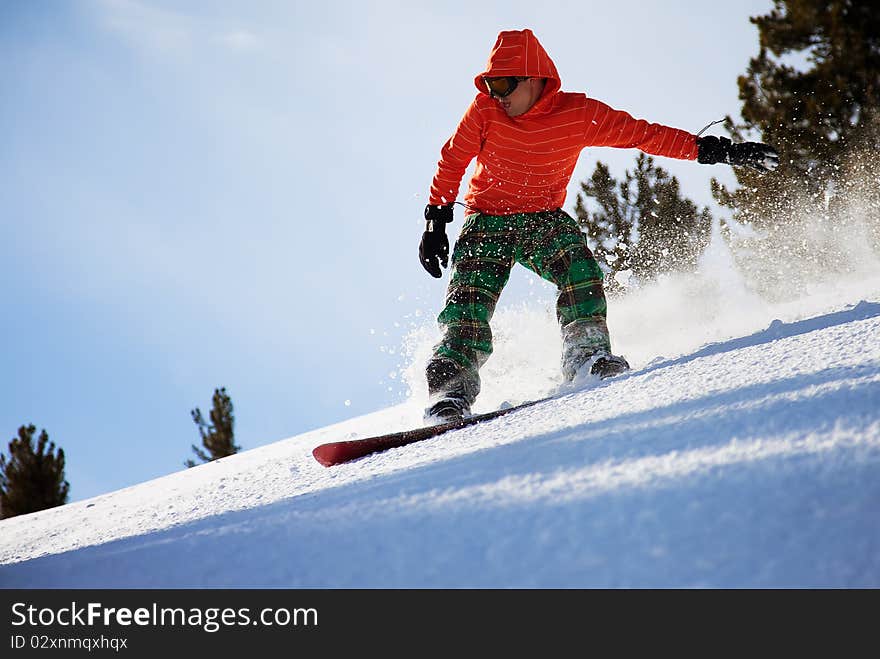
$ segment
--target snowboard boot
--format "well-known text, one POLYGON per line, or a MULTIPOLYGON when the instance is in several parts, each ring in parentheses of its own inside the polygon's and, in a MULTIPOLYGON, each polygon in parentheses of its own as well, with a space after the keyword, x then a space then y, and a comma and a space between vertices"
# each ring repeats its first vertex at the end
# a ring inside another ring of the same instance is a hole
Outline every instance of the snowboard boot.
POLYGON ((476 371, 464 368, 452 360, 441 358, 432 358, 426 369, 429 407, 424 411, 424 419, 427 424, 432 425, 458 420, 471 415, 470 407, 480 391, 480 380, 476 371))
POLYGON ((600 350, 583 357, 578 366, 574 366, 570 361, 563 365, 563 374, 565 383, 569 384, 583 380, 588 377, 593 376, 604 379, 618 375, 630 369, 628 362, 622 357, 613 355, 606 351, 600 350))
POLYGON ((609 354, 603 354, 595 358, 590 369, 590 373, 599 377, 600 379, 604 379, 618 375, 630 369, 628 362, 622 357, 609 354))
POLYGON ((454 396, 446 396, 436 401, 435 403, 425 410, 424 417, 424 421, 430 425, 434 425, 452 422, 471 416, 470 408, 467 402, 462 398, 454 396))

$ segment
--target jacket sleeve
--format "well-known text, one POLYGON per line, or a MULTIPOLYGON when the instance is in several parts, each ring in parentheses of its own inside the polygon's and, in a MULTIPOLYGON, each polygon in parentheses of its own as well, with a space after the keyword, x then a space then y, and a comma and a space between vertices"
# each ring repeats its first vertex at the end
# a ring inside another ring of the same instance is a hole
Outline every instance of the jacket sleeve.
POLYGON ((453 134, 441 150, 441 156, 430 189, 429 203, 438 205, 451 203, 456 200, 462 179, 469 164, 480 151, 483 140, 483 122, 476 99, 468 108, 453 134))
POLYGON ((636 148, 648 154, 688 160, 695 160, 697 156, 697 136, 686 131, 634 118, 627 112, 614 109, 604 103, 594 99, 587 99, 584 146, 602 146, 622 148, 636 148))

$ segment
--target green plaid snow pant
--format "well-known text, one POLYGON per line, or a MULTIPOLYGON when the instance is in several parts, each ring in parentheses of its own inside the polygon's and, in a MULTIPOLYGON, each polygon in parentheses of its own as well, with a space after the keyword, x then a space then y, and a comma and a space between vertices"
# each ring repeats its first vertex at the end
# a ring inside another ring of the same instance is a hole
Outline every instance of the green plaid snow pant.
POLYGON ((502 290, 508 280, 513 265, 518 262, 558 287, 557 317, 561 327, 563 343, 562 367, 564 378, 571 379, 579 366, 598 350, 611 351, 606 319, 606 301, 602 284, 603 274, 575 220, 561 209, 548 211, 499 216, 476 213, 467 216, 452 254, 452 273, 444 308, 437 319, 444 333, 442 340, 436 345, 426 370, 430 397, 434 398, 447 395, 461 396, 472 405, 480 390, 479 370, 492 353, 492 333, 489 324, 502 290))

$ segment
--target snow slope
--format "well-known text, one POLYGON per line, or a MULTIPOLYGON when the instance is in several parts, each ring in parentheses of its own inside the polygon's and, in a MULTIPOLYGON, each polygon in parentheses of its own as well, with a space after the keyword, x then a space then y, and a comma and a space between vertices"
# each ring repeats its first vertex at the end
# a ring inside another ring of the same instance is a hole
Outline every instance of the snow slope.
POLYGON ((633 373, 479 426, 328 470, 311 459, 310 449, 323 440, 366 435, 412 422, 404 405, 86 501, 0 523, 0 582, 5 587, 698 587, 799 587, 880 586, 880 356, 880 302, 863 301, 853 307, 795 322, 774 322, 764 331, 706 346, 687 355, 647 364, 633 373))
MULTIPOLYGON (((708 252, 698 277, 672 277, 613 302, 608 316, 617 349, 629 358, 634 371, 486 423, 334 468, 322 468, 309 453, 320 442, 373 435, 418 425, 421 412, 420 368, 433 340, 430 329, 417 330, 401 377, 410 389, 405 403, 99 497, 0 522, 0 586, 32 588, 313 587, 325 588, 496 587, 880 587, 880 280, 876 265, 847 281, 841 278, 771 305, 751 294, 723 254, 708 252)), ((486 368, 479 409, 543 395, 554 389, 559 345, 551 307, 501 308, 495 319, 499 347, 486 368)))

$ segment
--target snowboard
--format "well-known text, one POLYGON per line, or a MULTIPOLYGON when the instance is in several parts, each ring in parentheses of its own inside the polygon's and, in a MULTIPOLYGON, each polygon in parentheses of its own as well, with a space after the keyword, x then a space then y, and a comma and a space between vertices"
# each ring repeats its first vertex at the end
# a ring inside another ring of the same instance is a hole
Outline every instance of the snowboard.
POLYGON ((543 398, 538 400, 528 401, 521 404, 471 416, 446 423, 360 439, 325 443, 313 449, 312 454, 319 463, 327 467, 349 462, 371 454, 429 439, 451 431, 500 417, 509 413, 529 407, 549 399, 543 398))

